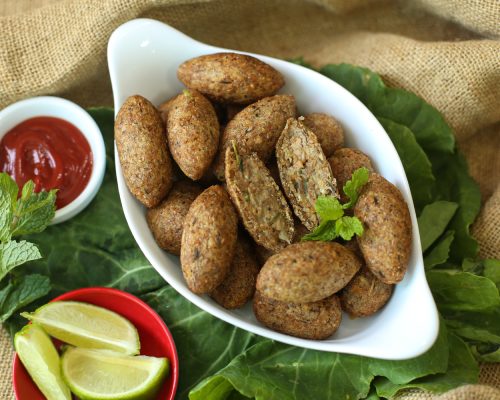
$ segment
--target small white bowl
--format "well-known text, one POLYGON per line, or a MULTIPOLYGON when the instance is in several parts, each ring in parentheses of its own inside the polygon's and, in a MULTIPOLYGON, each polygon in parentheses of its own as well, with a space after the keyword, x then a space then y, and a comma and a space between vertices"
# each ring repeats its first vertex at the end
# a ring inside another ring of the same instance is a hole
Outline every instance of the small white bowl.
POLYGON ((0 140, 9 131, 17 125, 26 120, 34 117, 43 116, 54 117, 59 118, 71 123, 80 130, 87 140, 90 146, 93 157, 92 173, 86 186, 79 196, 70 203, 62 208, 57 210, 51 224, 58 224, 71 218, 83 210, 92 200, 98 192, 104 176, 106 160, 105 145, 99 128, 94 120, 83 108, 72 102, 63 98, 48 96, 40 96, 27 99, 14 103, 0 111, 0 140))
MULTIPOLYGON (((144 207, 130 194, 125 183, 116 151, 115 156, 118 187, 125 216, 132 233, 140 248, 156 270, 182 295, 200 308, 225 321, 251 332, 282 342, 302 347, 326 351, 349 353, 385 359, 405 359, 415 357, 429 349, 437 337, 439 325, 437 310, 426 280, 417 222, 407 178, 398 155, 391 141, 378 121, 364 105, 348 91, 330 79, 312 70, 281 60, 246 52, 269 64, 282 73, 286 83, 281 92, 294 95, 301 113, 320 112, 329 113, 339 120, 346 134, 346 145, 360 149, 370 157, 376 170, 399 188, 409 207, 412 221, 413 246, 407 272, 402 282, 397 285, 388 304, 375 315, 365 318, 351 319, 345 314, 338 331, 329 339, 318 341, 301 339, 273 331, 259 323, 253 314, 251 304, 239 310, 225 310, 209 297, 196 295, 189 290, 183 277, 178 257, 169 254, 159 248, 147 226, 144 207)), ((108 46, 108 61, 114 97, 115 114, 129 95, 140 94, 157 105, 180 92, 183 86, 176 76, 177 67, 188 59, 205 54, 231 50, 218 48, 201 43, 158 21, 147 19, 136 19, 123 24, 111 36, 108 46)))

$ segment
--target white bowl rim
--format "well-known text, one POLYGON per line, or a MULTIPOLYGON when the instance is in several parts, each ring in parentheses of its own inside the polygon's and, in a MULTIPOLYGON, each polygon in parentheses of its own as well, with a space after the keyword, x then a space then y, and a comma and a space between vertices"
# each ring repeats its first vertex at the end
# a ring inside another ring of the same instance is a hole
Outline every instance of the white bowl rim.
MULTIPOLYGON (((437 338, 439 327, 439 320, 436 307, 425 277, 417 222, 407 178, 403 171, 404 188, 407 192, 405 198, 409 206, 413 225, 413 247, 412 254, 416 254, 418 265, 413 268, 412 279, 413 289, 418 286, 418 294, 422 297, 418 302, 422 304, 428 314, 425 320, 428 324, 425 336, 415 341, 411 347, 392 342, 385 349, 378 348, 376 344, 368 344, 367 338, 376 330, 372 325, 367 329, 344 338, 334 339, 329 342, 301 339, 276 332, 262 326, 256 326, 250 322, 221 308, 206 297, 195 295, 183 284, 176 283, 176 278, 160 265, 164 256, 158 248, 149 248, 149 242, 134 221, 136 200, 132 199, 123 179, 121 168, 115 145, 115 165, 120 198, 125 216, 136 242, 153 266, 176 291, 200 308, 221 319, 238 327, 259 335, 285 343, 312 349, 347 353, 394 360, 416 357, 430 348, 437 338)), ((130 48, 128 40, 140 41, 140 47, 147 47, 155 34, 161 31, 163 42, 171 42, 177 45, 184 40, 184 47, 189 46, 196 47, 200 54, 229 51, 251 55, 271 64, 284 65, 288 68, 301 69, 303 74, 315 74, 322 77, 325 85, 335 86, 337 91, 342 92, 350 103, 357 105, 376 128, 384 134, 383 140, 388 149, 396 153, 398 163, 396 167, 402 169, 402 164, 392 143, 376 118, 356 97, 335 82, 309 69, 280 60, 256 54, 210 46, 195 40, 162 22, 150 19, 142 18, 126 22, 114 31, 108 43, 108 63, 114 96, 115 116, 125 97, 132 94, 143 94, 140 89, 124 94, 119 79, 119 57, 126 57, 130 60, 138 59, 130 48), (121 44, 123 52, 119 53, 121 44)), ((405 284, 409 273, 396 289, 409 291, 410 286, 405 284)), ((386 308, 380 311, 378 315, 385 314, 386 308)), ((378 329, 378 339, 383 337, 378 329)), ((128 73, 133 69, 127 67, 128 73)), ((158 58, 155 50, 153 55, 158 58)), ((409 301, 408 296, 403 300, 409 301)), ((151 236, 150 232, 145 236, 151 236)))
POLYGON ((56 211, 51 225, 63 222, 73 217, 86 208, 98 192, 104 178, 106 162, 106 154, 104 141, 100 130, 97 124, 87 111, 72 101, 57 96, 37 96, 15 102, 0 111, 0 139, 16 125, 30 118, 41 116, 57 117, 69 122, 79 129, 89 143, 92 152, 93 162, 91 175, 86 186, 78 196, 70 203, 56 211))

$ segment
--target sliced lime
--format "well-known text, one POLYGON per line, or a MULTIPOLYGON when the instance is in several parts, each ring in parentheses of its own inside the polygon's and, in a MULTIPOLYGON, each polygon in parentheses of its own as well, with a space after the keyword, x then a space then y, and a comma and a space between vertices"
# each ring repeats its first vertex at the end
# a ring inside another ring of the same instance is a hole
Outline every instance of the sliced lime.
POLYGON ((73 345, 88 348, 94 348, 107 349, 127 354, 139 354, 140 344, 138 333, 134 325, 120 315, 106 309, 85 303, 68 301, 59 301, 46 304, 38 309, 33 313, 22 313, 21 315, 41 325, 48 334, 60 340, 73 345))
POLYGON ((44 332, 42 328, 35 324, 29 324, 15 334, 14 341, 15 349, 21 361, 32 378, 40 390, 48 400, 71 400, 71 394, 69 389, 64 382, 60 373, 60 361, 58 353, 48 335, 44 332))
POLYGON ((61 359, 63 376, 72 392, 82 399, 87 400, 103 400, 120 399, 125 400, 154 398, 161 386, 163 380, 167 375, 169 368, 168 359, 143 356, 130 356, 104 350, 97 350, 69 347, 63 354, 61 359))

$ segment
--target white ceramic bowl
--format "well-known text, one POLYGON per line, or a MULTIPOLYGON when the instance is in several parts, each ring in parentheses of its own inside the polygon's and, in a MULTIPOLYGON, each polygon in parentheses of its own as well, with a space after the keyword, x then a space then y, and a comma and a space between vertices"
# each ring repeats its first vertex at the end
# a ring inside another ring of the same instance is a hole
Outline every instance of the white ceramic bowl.
POLYGON ((86 138, 89 143, 93 156, 93 166, 91 175, 87 185, 77 198, 62 208, 57 210, 51 224, 56 224, 68 220, 83 210, 91 201, 97 193, 104 177, 106 158, 104 142, 99 128, 91 116, 82 108, 76 104, 68 100, 61 98, 49 96, 42 96, 27 99, 14 103, 0 111, 0 139, 10 130, 20 123, 30 118, 41 116, 46 116, 59 118, 69 122, 79 129, 86 138))
MULTIPOLYGON (((277 69, 284 75, 286 84, 281 92, 293 94, 302 113, 319 112, 329 113, 339 120, 344 127, 347 145, 358 148, 370 156, 376 170, 400 189, 409 206, 413 225, 413 247, 408 271, 402 282, 398 284, 388 304, 374 316, 352 320, 345 314, 338 332, 327 340, 315 341, 296 338, 270 330, 262 325, 255 319, 250 304, 241 310, 230 311, 221 307, 207 296, 193 294, 186 286, 177 257, 168 254, 159 248, 148 228, 145 217, 145 208, 132 197, 125 184, 116 151, 117 180, 123 209, 130 228, 138 244, 155 269, 183 296, 204 310, 221 319, 244 329, 275 340, 302 347, 327 351, 349 353, 388 359, 404 359, 414 357, 428 350, 437 337, 439 323, 436 307, 425 278, 418 228, 409 186, 400 160, 394 146, 377 120, 364 105, 346 90, 331 80, 311 70, 281 60, 252 54, 277 69)), ((178 93, 183 87, 176 77, 177 67, 186 60, 196 56, 226 50, 203 44, 160 22, 147 19, 137 19, 120 26, 111 36, 108 46, 108 60, 114 96, 115 114, 129 95, 140 94, 157 105, 178 93)))

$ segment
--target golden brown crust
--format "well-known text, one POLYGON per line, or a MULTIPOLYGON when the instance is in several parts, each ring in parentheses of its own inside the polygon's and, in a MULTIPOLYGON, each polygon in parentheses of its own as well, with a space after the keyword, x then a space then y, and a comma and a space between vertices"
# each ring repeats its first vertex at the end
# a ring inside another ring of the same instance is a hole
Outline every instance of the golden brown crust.
POLYGON ((240 236, 236 244, 235 253, 229 272, 224 280, 210 295, 217 303, 227 309, 234 309, 242 307, 252 298, 255 290, 255 283, 260 267, 253 253, 253 249, 248 240, 240 236))
POLYGON ((147 210, 146 219, 149 227, 158 245, 172 254, 179 255, 180 253, 182 232, 184 219, 188 211, 191 204, 202 191, 200 186, 190 181, 184 180, 175 183, 166 198, 157 206, 147 210))
POLYGON ((194 180, 198 180, 203 176, 210 166, 214 158, 218 148, 219 142, 219 124, 213 106, 207 99, 197 92, 193 90, 186 90, 174 99, 171 105, 168 113, 167 126, 167 133, 169 148, 174 159, 186 176, 194 180))
POLYGON ((142 203, 147 207, 154 207, 164 198, 172 186, 173 178, 172 165, 165 138, 164 126, 158 111, 148 100, 141 96, 135 95, 127 98, 117 114, 114 131, 117 148, 124 179, 131 193, 142 203))
POLYGON ((398 188, 376 173, 373 173, 364 187, 354 208, 354 215, 360 219, 364 226, 364 233, 357 240, 367 265, 377 278, 388 284, 396 283, 402 280, 405 274, 411 253, 412 243, 412 225, 408 207, 398 188))
POLYGON ((226 152, 226 179, 227 189, 247 230, 256 242, 268 249, 277 251, 291 243, 294 233, 294 225, 291 212, 283 195, 263 163, 255 153, 247 156, 237 154, 234 149, 228 148, 226 152))
POLYGON ((284 84, 284 80, 281 74, 269 65, 251 56, 234 53, 215 53, 194 58, 185 62, 179 66, 177 73, 179 79, 188 87, 198 90, 214 101, 241 104, 249 104, 262 98, 275 94, 284 84))
POLYGON ((228 194, 222 186, 211 186, 198 196, 191 205, 185 218, 182 236, 180 257, 183 274, 190 290, 197 294, 210 293, 223 282, 229 270, 233 258, 237 236, 237 216, 228 194))
POLYGON ((259 291, 267 297, 286 302, 297 303, 314 302, 325 298, 337 292, 346 286, 361 266, 360 260, 349 250, 336 242, 300 242, 289 246, 275 255, 269 258, 259 273, 256 286, 259 291))
MULTIPOLYGON (((255 244, 255 249, 258 261, 262 265, 264 265, 268 259, 272 256, 276 254, 276 251, 270 250, 262 246, 255 244)), ((297 220, 295 220, 294 227, 294 235, 292 243, 299 243, 302 237, 309 232, 305 226, 297 220)))
POLYGON ((337 181, 337 185, 339 189, 341 201, 344 203, 349 200, 342 190, 347 181, 351 179, 353 172, 362 167, 368 168, 369 172, 375 172, 368 156, 359 150, 351 148, 342 148, 335 151, 333 155, 328 159, 333 175, 337 181))
POLYGON ((353 318, 370 316, 382 308, 388 301, 392 294, 394 285, 384 283, 378 279, 365 265, 360 270, 344 289, 340 293, 340 297, 342 309, 349 314, 353 318))
POLYGON ((282 184, 285 193, 293 208, 295 214, 309 230, 313 230, 319 223, 315 208, 315 202, 319 196, 334 196, 338 198, 336 182, 332 174, 330 166, 314 133, 299 120, 289 119, 276 145, 276 156, 282 184))
POLYGON ((314 132, 326 157, 330 157, 336 150, 343 147, 344 143, 344 135, 343 128, 337 120, 331 116, 323 113, 312 113, 304 116, 303 124, 314 132))
POLYGON ((293 96, 287 95, 277 95, 265 98, 247 107, 237 114, 227 125, 222 136, 219 151, 214 164, 214 173, 220 180, 224 180, 225 151, 231 144, 233 140, 236 143, 239 153, 243 155, 248 155, 255 152, 264 163, 273 155, 276 143, 285 125, 288 118, 295 116, 295 100, 293 96))
POLYGON ((266 297, 256 290, 253 303, 254 314, 260 322, 271 329, 287 334, 305 339, 320 340, 328 338, 338 329, 342 317, 339 299, 336 295, 314 302, 298 304, 283 302, 266 297))
POLYGON ((165 127, 167 126, 168 114, 171 108, 174 101, 179 95, 179 94, 174 96, 162 103, 157 107, 161 117, 165 125, 165 127))

